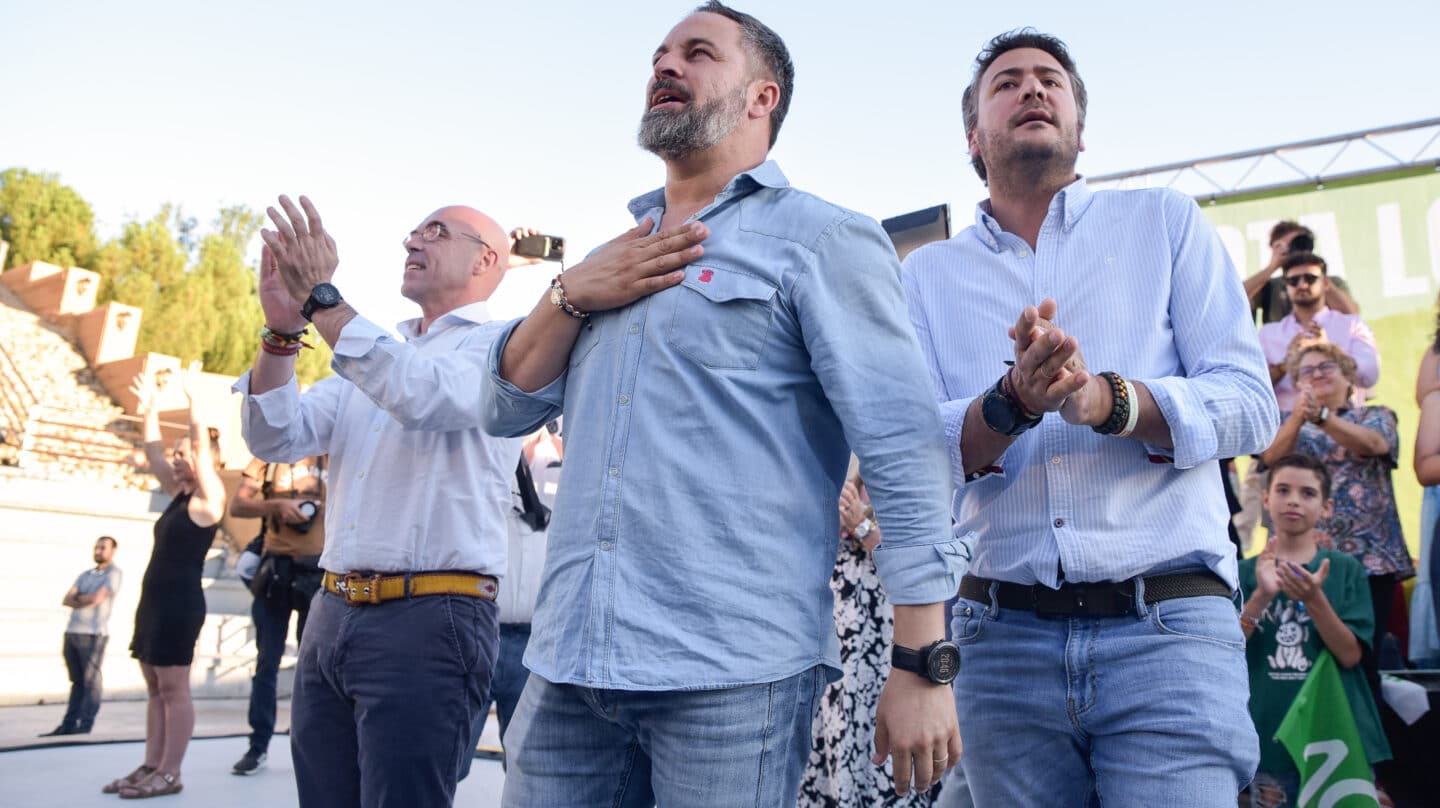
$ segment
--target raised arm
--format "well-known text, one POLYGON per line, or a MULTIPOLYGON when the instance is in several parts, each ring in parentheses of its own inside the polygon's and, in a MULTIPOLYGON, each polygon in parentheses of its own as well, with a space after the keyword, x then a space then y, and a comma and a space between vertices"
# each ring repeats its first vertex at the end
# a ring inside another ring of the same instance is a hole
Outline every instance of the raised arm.
POLYGON ((186 397, 188 406, 189 437, 193 448, 193 464, 197 487, 190 504, 190 515, 199 527, 208 527, 218 523, 224 515, 225 489, 217 468, 218 459, 214 456, 208 427, 202 422, 195 400, 196 389, 201 375, 201 362, 197 360, 190 365, 182 378, 182 389, 186 397))
POLYGON ((159 423, 158 402, 159 393, 166 382, 156 380, 142 372, 134 378, 129 387, 130 392, 138 398, 137 410, 142 417, 143 441, 144 450, 150 472, 154 475, 165 493, 172 496, 178 492, 178 483, 164 444, 159 423))

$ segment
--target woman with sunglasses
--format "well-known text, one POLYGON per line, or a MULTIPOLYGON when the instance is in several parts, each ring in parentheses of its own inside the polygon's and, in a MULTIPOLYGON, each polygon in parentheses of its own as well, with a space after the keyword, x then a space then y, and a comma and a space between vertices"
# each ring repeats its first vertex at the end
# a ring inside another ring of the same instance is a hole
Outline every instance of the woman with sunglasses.
POLYGON ((1392 473, 1398 462, 1399 444, 1396 413, 1385 406, 1353 405, 1356 380, 1356 361, 1331 342, 1302 344, 1293 352, 1286 365, 1298 391, 1292 411, 1286 414, 1274 442, 1261 456, 1265 465, 1296 452, 1317 457, 1328 467, 1333 479, 1333 515, 1316 526, 1322 544, 1353 555, 1366 568, 1375 614, 1375 636, 1361 638, 1369 647, 1364 662, 1374 688, 1378 688, 1376 654, 1389 622, 1395 585, 1415 575, 1415 568, 1404 540, 1395 502, 1392 473))

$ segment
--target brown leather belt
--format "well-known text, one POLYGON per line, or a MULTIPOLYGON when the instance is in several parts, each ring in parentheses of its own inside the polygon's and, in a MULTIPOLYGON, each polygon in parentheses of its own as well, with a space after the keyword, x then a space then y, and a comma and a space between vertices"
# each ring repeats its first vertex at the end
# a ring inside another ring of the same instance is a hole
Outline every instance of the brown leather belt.
POLYGON ((342 597, 351 606, 378 604, 387 601, 429 595, 455 595, 477 597, 494 601, 498 594, 498 580, 491 576, 472 573, 450 572, 372 574, 352 573, 341 575, 326 571, 322 582, 324 590, 342 597))
MULTIPOLYGON (((1028 585, 1000 582, 996 598, 1001 608, 1031 611, 1046 617, 1118 616, 1135 613, 1135 579, 1117 582, 1085 583, 1066 583, 1056 590, 1040 584, 1028 585)), ((1184 597, 1205 596, 1232 597, 1229 587, 1212 572, 1163 575, 1144 577, 1144 602, 1148 604, 1184 597)), ((962 580, 959 593, 964 598, 990 604, 993 580, 967 575, 962 580)))

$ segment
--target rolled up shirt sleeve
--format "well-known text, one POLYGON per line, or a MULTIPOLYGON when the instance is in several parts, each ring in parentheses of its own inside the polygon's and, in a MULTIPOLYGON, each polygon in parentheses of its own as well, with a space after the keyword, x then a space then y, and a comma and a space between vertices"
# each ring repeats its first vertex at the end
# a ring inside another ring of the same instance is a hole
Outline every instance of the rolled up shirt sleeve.
POLYGON ((1149 447, 1154 453, 1172 456, 1177 468, 1191 468, 1210 460, 1260 453, 1271 444, 1279 424, 1278 406, 1240 282, 1219 239, 1194 202, 1178 194, 1167 195, 1165 212, 1172 239, 1173 270, 1169 314, 1174 340, 1184 375, 1139 380, 1148 388, 1171 431, 1173 450, 1149 447))
POLYGON ((900 606, 946 601, 956 591, 964 554, 949 528, 948 501, 950 477, 944 436, 922 353, 905 311, 898 260, 889 241, 877 223, 856 214, 835 224, 816 247, 816 266, 796 280, 795 293, 799 320, 813 369, 861 465, 885 537, 873 555, 888 598, 900 606))
POLYGON ((482 404, 483 428, 491 434, 508 437, 518 437, 528 434, 562 414, 565 393, 567 374, 563 372, 555 380, 535 391, 527 393, 501 377, 499 369, 504 352, 514 331, 524 318, 509 323, 494 341, 488 354, 486 369, 481 385, 479 397, 482 404))

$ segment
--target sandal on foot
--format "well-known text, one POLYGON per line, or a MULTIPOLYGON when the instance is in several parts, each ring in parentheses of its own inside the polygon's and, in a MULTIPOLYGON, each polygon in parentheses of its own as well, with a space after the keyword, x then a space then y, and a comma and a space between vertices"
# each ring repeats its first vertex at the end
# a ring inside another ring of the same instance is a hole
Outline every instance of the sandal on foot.
POLYGON ((108 784, 102 787, 102 793, 111 794, 118 793, 121 788, 125 786, 131 786, 137 784, 156 770, 152 767, 141 765, 129 774, 121 778, 117 778, 108 784))
POLYGON ((121 799, 141 799, 174 794, 178 794, 183 788, 178 776, 156 770, 138 783, 122 786, 118 792, 121 799))

